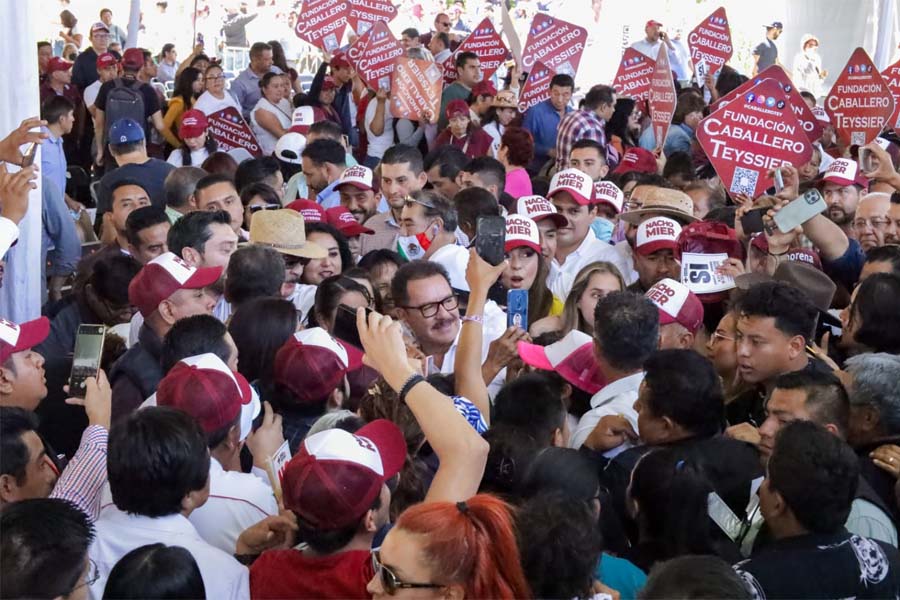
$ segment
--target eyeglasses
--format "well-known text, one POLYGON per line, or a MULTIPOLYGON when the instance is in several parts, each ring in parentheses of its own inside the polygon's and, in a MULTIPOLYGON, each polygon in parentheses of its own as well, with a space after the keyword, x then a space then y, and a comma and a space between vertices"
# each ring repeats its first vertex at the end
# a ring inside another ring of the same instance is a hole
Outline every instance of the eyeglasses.
POLYGON ((429 208, 434 210, 435 208, 434 204, 428 200, 420 199, 412 196, 408 196, 404 199, 406 206, 410 206, 413 204, 418 204, 424 207, 429 208))
POLYGON ((715 343, 720 340, 734 342, 735 338, 727 336, 717 331, 711 335, 714 344, 715 343))
POLYGON ((852 227, 858 230, 862 230, 869 226, 876 230, 881 230, 887 227, 891 223, 891 219, 884 217, 874 217, 869 219, 856 219, 852 221, 852 227))
POLYGON ((100 574, 98 566, 90 557, 88 560, 88 565, 87 574, 83 583, 77 585, 70 591, 68 595, 71 595, 74 591, 86 586, 91 586, 100 578, 100 574))
POLYGON ((253 214, 262 210, 277 210, 282 208, 282 206, 278 204, 265 204, 263 205, 258 205, 250 206, 249 209, 250 213, 253 214))
POLYGON ((437 315, 441 306, 448 312, 449 312, 457 308, 459 304, 459 298, 455 295, 451 295, 440 301, 417 306, 403 306, 403 308, 410 310, 419 310, 424 318, 430 318, 437 315))
POLYGON ((371 555, 372 565, 376 575, 380 577, 381 584, 385 592, 389 595, 394 595, 398 589, 435 589, 445 587, 441 585, 430 583, 411 583, 401 581, 391 570, 381 563, 379 550, 372 550, 371 555))

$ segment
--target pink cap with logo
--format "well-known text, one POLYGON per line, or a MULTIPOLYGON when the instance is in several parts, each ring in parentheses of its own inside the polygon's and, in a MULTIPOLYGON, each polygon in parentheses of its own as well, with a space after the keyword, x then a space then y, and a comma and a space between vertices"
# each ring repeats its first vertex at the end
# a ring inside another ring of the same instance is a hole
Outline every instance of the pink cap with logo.
POLYGON ((336 206, 326 210, 326 214, 327 222, 339 230, 345 236, 349 238, 355 237, 364 234, 373 234, 375 231, 360 224, 349 210, 344 206, 336 206))
POLYGON ((168 298, 177 291, 183 289, 198 289, 206 287, 217 281, 222 273, 223 267, 193 268, 172 252, 167 252, 148 262, 130 282, 128 292, 130 303, 137 307, 142 316, 147 317, 157 310, 160 303, 168 298))
POLYGON ((818 185, 822 186, 826 183, 833 183, 841 186, 858 185, 866 189, 869 183, 867 178, 863 176, 856 161, 844 158, 837 158, 828 166, 818 185))
POLYGON ((538 369, 557 372, 571 384, 591 394, 598 392, 606 383, 594 358, 592 337, 578 330, 573 330, 560 340, 547 346, 541 346, 525 342, 518 342, 517 349, 520 358, 527 364, 538 369))
POLYGON ((615 209, 616 213, 621 212, 624 202, 624 195, 621 189, 613 183, 609 181, 598 181, 593 183, 594 198, 595 202, 605 204, 615 209))
POLYGON ((539 253, 541 252, 540 239, 539 230, 535 221, 525 216, 517 214, 506 215, 505 251, 509 253, 512 249, 520 247, 528 247, 539 253))
POLYGON ((290 203, 285 208, 299 212, 304 217, 304 223, 327 222, 327 218, 326 211, 318 203, 308 200, 300 199, 290 203))
POLYGON ((659 309, 660 325, 679 323, 694 334, 702 326, 704 313, 703 305, 698 296, 681 283, 669 278, 665 278, 653 285, 644 296, 659 309))
POLYGON ((678 246, 678 238, 682 230, 681 225, 673 219, 659 216, 646 220, 639 225, 636 233, 635 250, 642 255, 648 255, 663 249, 675 250, 678 246))
POLYGON ((551 179, 548 197, 551 198, 558 193, 564 191, 569 193, 578 204, 583 205, 587 205, 593 203, 593 183, 588 175, 577 169, 571 168, 557 172, 551 179))
POLYGON ((546 219, 550 220, 558 227, 565 227, 568 223, 567 218, 563 215, 559 214, 556 208, 550 201, 543 197, 538 195, 520 197, 517 202, 516 209, 516 214, 527 216, 536 222, 546 219))

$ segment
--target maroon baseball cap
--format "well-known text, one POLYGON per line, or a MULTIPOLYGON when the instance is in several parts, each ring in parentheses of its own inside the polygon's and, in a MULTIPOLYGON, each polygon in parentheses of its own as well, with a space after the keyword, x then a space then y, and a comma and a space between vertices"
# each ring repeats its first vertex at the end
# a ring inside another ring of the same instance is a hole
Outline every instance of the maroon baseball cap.
POLYGON ((364 234, 373 234, 374 230, 359 224, 355 217, 349 211, 345 206, 338 206, 326 209, 327 222, 339 230, 345 236, 349 238, 358 236, 364 234))
POLYGON ((536 195, 520 197, 517 202, 516 210, 516 214, 527 216, 536 222, 546 219, 550 220, 558 227, 565 227, 568 223, 568 219, 557 211, 556 207, 548 200, 542 196, 536 195))
POLYGON ((665 278, 653 285, 644 296, 658 308, 660 320, 660 325, 679 323, 694 334, 699 330, 703 323, 704 310, 703 305, 698 296, 692 292, 684 284, 669 278, 665 278))
POLYGON ((468 104, 463 100, 457 99, 449 102, 445 110, 445 114, 448 120, 460 116, 464 116, 469 118, 470 114, 468 104))
POLYGON ((96 69, 101 69, 106 68, 112 66, 117 66, 119 61, 114 54, 106 52, 101 54, 97 57, 96 64, 96 69))
POLYGON ((649 27, 654 26, 661 27, 664 25, 660 22, 652 19, 646 22, 645 27, 649 27))
POLYGON ((198 289, 206 287, 217 281, 222 273, 223 267, 193 268, 173 253, 167 252, 147 263, 131 281, 128 291, 130 303, 137 307, 142 316, 146 318, 158 309, 159 304, 180 289, 198 289))
POLYGON ((330 64, 333 69, 352 67, 352 65, 347 56, 345 52, 339 51, 335 52, 330 61, 330 64))
POLYGON ((856 161, 850 159, 838 158, 831 163, 823 174, 817 185, 821 189, 827 183, 833 183, 843 187, 851 185, 857 185, 864 189, 868 188, 869 183, 868 179, 864 176, 856 161))
POLYGON ((73 67, 74 63, 67 61, 60 57, 52 57, 49 61, 47 67, 47 73, 49 74, 54 72, 65 71, 69 70, 73 67))
POLYGON ((0 318, 0 364, 5 363, 9 357, 13 354, 27 350, 41 343, 49 336, 50 321, 44 316, 39 318, 19 324, 0 318))
MULTIPOLYGON (((234 423, 241 414, 241 439, 245 439, 252 428, 252 406, 254 399, 253 390, 242 374, 230 370, 220 357, 211 353, 207 353, 182 359, 161 380, 157 389, 156 400, 158 406, 168 406, 182 411, 192 416, 207 434, 214 433, 234 423)), ((257 396, 255 411, 259 412, 259 401, 257 396)))
POLYGON ((204 133, 208 126, 208 121, 206 115, 201 111, 196 109, 192 109, 185 112, 182 116, 178 134, 182 140, 198 137, 204 133))
POLYGON ((109 34, 109 30, 106 24, 101 21, 100 22, 96 22, 91 26, 90 31, 90 35, 98 31, 105 31, 109 34))
POLYGON ((288 204, 285 208, 299 212, 303 217, 305 223, 326 222, 327 218, 326 212, 318 203, 308 200, 299 199, 288 204))
POLYGON ((337 89, 339 86, 335 79, 330 76, 325 76, 322 85, 322 90, 324 91, 328 90, 337 89))
POLYGON ((140 70, 144 65, 144 56, 143 51, 139 48, 129 48, 123 53, 122 62, 123 68, 134 70, 140 70))
POLYGON ((285 507, 293 512, 305 523, 318 530, 335 530, 354 524, 371 508, 386 481, 400 472, 405 462, 407 451, 405 439, 398 426, 384 418, 369 423, 353 433, 340 429, 327 429, 305 439, 294 456, 285 468, 282 486, 285 507))
POLYGON ((497 91, 493 84, 489 81, 481 81, 476 84, 472 89, 471 94, 476 97, 485 96, 489 96, 493 97, 497 96, 497 91))
POLYGON ((619 175, 634 171, 650 174, 656 174, 658 170, 656 158, 652 152, 639 147, 628 148, 613 173, 619 175))
POLYGON ((318 403, 336 389, 345 375, 351 367, 351 360, 346 348, 336 340, 324 329, 317 327, 298 331, 286 341, 276 353, 274 365, 274 380, 292 393, 299 403, 318 403))

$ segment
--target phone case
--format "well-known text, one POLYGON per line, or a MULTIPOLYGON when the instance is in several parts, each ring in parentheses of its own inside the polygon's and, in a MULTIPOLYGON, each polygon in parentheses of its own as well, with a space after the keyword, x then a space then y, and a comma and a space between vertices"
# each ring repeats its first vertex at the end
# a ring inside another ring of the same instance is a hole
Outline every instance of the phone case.
POLYGON ((507 296, 507 326, 510 327, 516 326, 524 330, 528 329, 528 290, 513 289, 508 291, 507 296))
POLYGON ((479 217, 476 226, 476 239, 475 243, 476 251, 480 257, 490 264, 497 265, 501 263, 505 257, 505 230, 506 226, 504 217, 499 216, 479 217))
POLYGON ((72 367, 69 380, 69 394, 73 397, 83 397, 86 390, 85 382, 88 377, 96 377, 100 368, 100 363, 104 347, 106 327, 102 325, 95 325, 81 324, 77 333, 72 367), (87 340, 96 337, 100 340, 87 340))
POLYGON ((785 206, 775 214, 774 221, 779 230, 784 233, 788 233, 796 227, 804 223, 813 217, 825 211, 827 206, 822 196, 817 190, 811 189, 785 206))

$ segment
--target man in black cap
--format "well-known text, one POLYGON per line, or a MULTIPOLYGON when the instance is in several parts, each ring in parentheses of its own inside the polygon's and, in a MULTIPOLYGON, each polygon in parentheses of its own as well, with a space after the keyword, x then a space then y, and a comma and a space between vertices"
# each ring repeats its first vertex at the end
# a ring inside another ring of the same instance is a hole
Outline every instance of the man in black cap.
POLYGON ((778 49, 774 42, 781 34, 783 30, 782 22, 775 21, 766 26, 766 36, 765 40, 755 47, 753 51, 754 65, 752 75, 753 77, 767 68, 775 64, 784 67, 778 60, 778 49))

